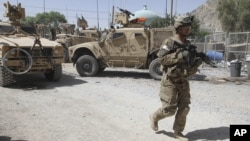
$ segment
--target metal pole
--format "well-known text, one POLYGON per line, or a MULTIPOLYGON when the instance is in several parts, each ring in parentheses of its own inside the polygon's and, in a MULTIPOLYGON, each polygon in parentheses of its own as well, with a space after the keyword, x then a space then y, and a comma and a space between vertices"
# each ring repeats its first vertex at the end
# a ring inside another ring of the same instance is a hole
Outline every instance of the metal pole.
POLYGON ((97 23, 98 21, 97 25, 97 29, 99 32, 99 9, 98 0, 97 1, 97 23))
POLYGON ((171 8, 170 21, 170 25, 173 25, 173 0, 171 0, 171 8))
POLYGON ((166 9, 165 14, 165 18, 167 18, 167 12, 168 14, 167 9, 167 0, 166 1, 166 9))
POLYGON ((44 15, 45 13, 45 0, 44 1, 44 15))
POLYGON ((168 18, 167 12, 168 14, 167 9, 167 0, 166 1, 166 5, 165 18, 166 18, 165 23, 166 25, 165 26, 167 27, 167 16, 168 18))
POLYGON ((112 7, 112 15, 111 15, 112 17, 111 22, 112 27, 114 23, 114 4, 112 7))

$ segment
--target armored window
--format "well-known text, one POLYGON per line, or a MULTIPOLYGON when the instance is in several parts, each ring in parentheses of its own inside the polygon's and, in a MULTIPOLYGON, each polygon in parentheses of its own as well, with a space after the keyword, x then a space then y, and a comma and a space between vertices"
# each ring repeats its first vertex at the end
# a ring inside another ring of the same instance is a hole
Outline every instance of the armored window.
POLYGON ((123 34, 125 33, 114 33, 112 38, 114 39, 126 36, 123 34))
POLYGON ((86 36, 86 34, 84 33, 79 33, 79 36, 86 36))
POLYGON ((21 28, 22 30, 30 34, 36 34, 36 31, 34 27, 26 25, 22 25, 21 28))
POLYGON ((135 33, 135 37, 143 37, 142 33, 135 33))
POLYGON ((9 33, 15 31, 14 27, 10 25, 0 25, 0 34, 4 34, 9 33))
POLYGON ((99 38, 98 37, 98 35, 93 33, 92 32, 91 37, 99 38))

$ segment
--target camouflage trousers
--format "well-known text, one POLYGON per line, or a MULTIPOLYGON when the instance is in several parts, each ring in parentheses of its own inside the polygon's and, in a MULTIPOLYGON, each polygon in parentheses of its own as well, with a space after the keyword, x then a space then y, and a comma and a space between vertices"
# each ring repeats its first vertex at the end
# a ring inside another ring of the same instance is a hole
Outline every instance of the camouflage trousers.
POLYGON ((174 123, 173 128, 174 131, 181 132, 184 130, 186 122, 186 117, 189 111, 190 97, 190 89, 189 85, 188 78, 184 77, 173 78, 168 77, 166 73, 164 73, 161 82, 160 95, 159 93, 160 99, 162 104, 161 111, 165 117, 171 116, 175 115, 175 119, 174 123))

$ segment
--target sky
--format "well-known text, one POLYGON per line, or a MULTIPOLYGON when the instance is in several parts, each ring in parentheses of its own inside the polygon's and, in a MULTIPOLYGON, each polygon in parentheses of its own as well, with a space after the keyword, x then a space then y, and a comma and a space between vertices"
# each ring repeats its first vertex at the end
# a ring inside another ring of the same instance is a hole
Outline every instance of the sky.
MULTIPOLYGON (((76 24, 76 18, 83 16, 88 22, 89 27, 97 27, 104 28, 109 26, 113 5, 115 8, 115 12, 119 12, 118 8, 126 9, 132 13, 139 10, 143 9, 144 5, 147 5, 148 10, 150 10, 154 12, 161 17, 165 17, 166 10, 170 15, 171 7, 171 0, 8 0, 12 5, 16 5, 17 3, 21 3, 22 7, 24 7, 26 12, 26 16, 36 16, 37 13, 41 13, 46 12, 55 11, 59 12, 64 15, 68 22, 69 23, 76 24)), ((191 12, 198 7, 206 2, 208 0, 173 0, 173 14, 184 14, 188 12, 191 12)), ((6 21, 7 19, 3 17, 5 10, 3 3, 7 2, 7 0, 0 0, 0 20, 6 21)))

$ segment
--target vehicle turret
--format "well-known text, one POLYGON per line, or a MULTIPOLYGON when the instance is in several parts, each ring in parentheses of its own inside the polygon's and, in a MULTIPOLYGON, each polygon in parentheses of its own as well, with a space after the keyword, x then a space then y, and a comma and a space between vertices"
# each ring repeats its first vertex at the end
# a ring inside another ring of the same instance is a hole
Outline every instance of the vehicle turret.
POLYGON ((136 27, 140 27, 140 28, 145 26, 144 23, 147 20, 144 18, 139 18, 132 21, 129 21, 130 16, 134 16, 135 15, 131 12, 125 9, 117 8, 121 11, 115 14, 115 24, 120 24, 124 26, 122 27, 130 27, 134 28, 136 27))
POLYGON ((25 9, 21 7, 21 3, 20 2, 17 6, 13 5, 13 6, 8 2, 6 3, 4 3, 4 5, 6 8, 5 14, 4 15, 5 17, 9 18, 9 23, 17 28, 16 29, 16 30, 20 28, 21 19, 22 21, 25 17, 25 9))

